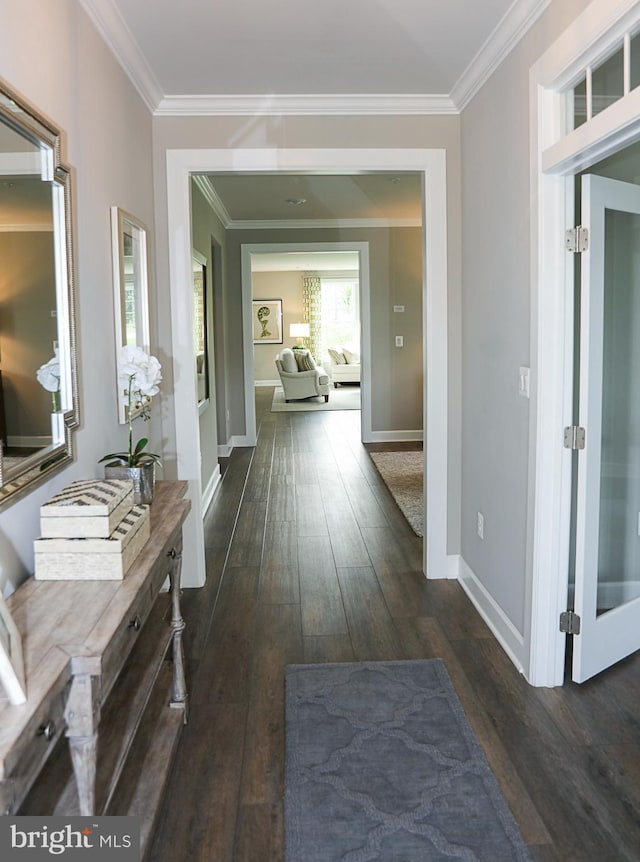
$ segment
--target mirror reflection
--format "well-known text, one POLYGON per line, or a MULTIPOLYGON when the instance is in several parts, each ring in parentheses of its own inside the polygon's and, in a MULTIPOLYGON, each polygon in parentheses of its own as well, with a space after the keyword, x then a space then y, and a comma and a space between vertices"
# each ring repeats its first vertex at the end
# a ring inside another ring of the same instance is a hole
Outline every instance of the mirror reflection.
POLYGON ((194 249, 192 263, 193 290, 194 336, 194 343, 196 366, 197 396, 199 409, 203 409, 207 404, 209 397, 209 382, 207 330, 207 308, 206 259, 194 249))
POLYGON ((68 230, 68 173, 57 161, 58 134, 14 95, 0 86, 0 505, 35 484, 51 470, 71 460, 70 430, 77 425, 77 417, 72 316, 73 304, 70 275, 70 238, 68 230))
MULTIPOLYGON (((116 343, 117 353, 122 346, 139 346, 149 353, 150 347, 148 297, 147 251, 147 230, 144 224, 133 216, 117 207, 112 207, 112 234, 116 343)), ((124 424, 127 419, 123 400, 118 392, 119 421, 124 424)))

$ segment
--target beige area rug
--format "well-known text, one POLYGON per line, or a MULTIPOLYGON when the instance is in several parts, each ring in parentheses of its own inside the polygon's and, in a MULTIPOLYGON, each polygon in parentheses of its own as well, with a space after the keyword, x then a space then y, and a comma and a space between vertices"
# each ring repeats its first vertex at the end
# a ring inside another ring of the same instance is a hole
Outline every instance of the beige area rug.
POLYGON ((419 536, 423 536, 424 505, 423 500, 423 451, 398 451, 396 452, 371 452, 370 455, 381 476, 414 532, 419 536))
POLYGON ((283 390, 280 386, 275 388, 271 409, 271 412, 290 412, 338 410, 359 410, 361 405, 360 396, 360 388, 356 386, 341 386, 336 389, 332 387, 329 394, 329 401, 325 403, 324 398, 318 397, 297 401, 285 402, 283 390))

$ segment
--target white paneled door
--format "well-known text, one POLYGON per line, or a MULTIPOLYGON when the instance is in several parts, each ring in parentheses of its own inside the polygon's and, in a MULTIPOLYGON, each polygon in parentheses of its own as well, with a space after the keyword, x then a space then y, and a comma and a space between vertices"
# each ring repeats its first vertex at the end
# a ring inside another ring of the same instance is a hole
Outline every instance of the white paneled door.
POLYGON ((640 648, 640 186, 588 174, 582 178, 582 225, 589 230, 588 249, 581 255, 579 423, 585 430, 585 447, 578 455, 575 566, 575 611, 581 619, 581 632, 573 638, 573 680, 581 683, 640 648))

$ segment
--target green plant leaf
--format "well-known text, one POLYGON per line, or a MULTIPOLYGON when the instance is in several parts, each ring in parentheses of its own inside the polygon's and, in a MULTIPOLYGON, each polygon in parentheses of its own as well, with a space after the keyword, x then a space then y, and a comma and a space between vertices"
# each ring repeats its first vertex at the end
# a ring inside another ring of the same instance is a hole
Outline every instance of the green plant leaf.
POLYGON ((143 452, 142 451, 148 442, 148 438, 142 437, 138 442, 132 454, 134 458, 143 452))

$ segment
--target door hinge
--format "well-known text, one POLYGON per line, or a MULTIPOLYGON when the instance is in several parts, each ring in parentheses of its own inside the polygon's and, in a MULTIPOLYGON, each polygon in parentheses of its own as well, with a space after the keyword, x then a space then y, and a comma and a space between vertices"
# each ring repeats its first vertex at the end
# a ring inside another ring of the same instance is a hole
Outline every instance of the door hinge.
POLYGON ((585 448, 585 441, 586 433, 584 428, 579 426, 569 426, 564 429, 564 437, 563 435, 564 448, 575 450, 581 450, 585 448))
POLYGON ((579 225, 578 227, 568 229, 565 234, 565 246, 567 251, 573 253, 581 253, 588 250, 589 242, 589 238, 588 229, 579 225))
POLYGON ((581 627, 581 617, 573 611, 567 611, 560 614, 560 625, 559 623, 560 632, 579 636, 581 627))

